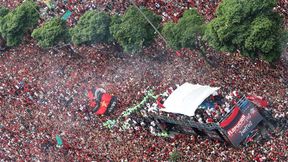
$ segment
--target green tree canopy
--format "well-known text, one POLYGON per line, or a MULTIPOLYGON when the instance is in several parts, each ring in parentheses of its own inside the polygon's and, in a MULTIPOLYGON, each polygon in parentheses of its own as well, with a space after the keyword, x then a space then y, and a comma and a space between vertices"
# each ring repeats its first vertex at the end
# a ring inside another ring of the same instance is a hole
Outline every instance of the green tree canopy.
POLYGON ((110 16, 103 12, 93 11, 87 11, 80 19, 76 26, 70 30, 72 42, 77 45, 84 44, 89 44, 100 43, 105 42, 105 43, 109 42, 114 39, 110 33, 110 32, 109 28, 111 20, 110 16))
MULTIPOLYGON (((38 21, 39 17, 39 15, 37 11, 37 7, 35 3, 29 0, 26 0, 14 10, 8 13, 2 18, 0 20, 0 31, 1 35, 6 41, 6 45, 9 46, 14 46, 19 44, 22 40, 24 35, 35 27, 38 21)), ((6 10, 4 13, 7 12, 6 10)))
MULTIPOLYGON (((137 9, 137 8, 130 6, 124 15, 120 17, 118 16, 114 16, 112 20, 112 24, 110 28, 110 30, 112 34, 118 43, 122 46, 124 51, 126 52, 130 52, 134 53, 139 51, 142 47, 148 45, 152 42, 156 35, 156 34, 153 28, 145 18, 137 9)), ((160 26, 161 18, 160 16, 156 15, 152 12, 144 8, 141 8, 142 13, 150 20, 153 25, 157 28, 160 26)))
POLYGON ((51 47, 58 44, 60 42, 67 42, 69 39, 69 34, 67 26, 65 21, 59 18, 54 18, 44 24, 43 26, 36 29, 32 32, 32 37, 37 40, 39 45, 44 48, 51 47))
POLYGON ((174 23, 170 22, 164 24, 164 26, 162 30, 162 33, 167 40, 168 43, 170 47, 176 50, 178 50, 182 48, 188 48, 192 50, 197 50, 204 59, 209 65, 212 65, 212 61, 211 63, 206 56, 206 51, 207 47, 206 46, 204 41, 203 43, 202 37, 204 34, 206 27, 203 17, 199 15, 197 11, 194 9, 189 9, 191 10, 186 10, 183 15, 184 16, 179 19, 178 23, 174 23))
POLYGON ((2 6, 0 6, 0 18, 8 14, 9 13, 9 9, 6 8, 2 6))
POLYGON ((216 18, 211 21, 208 25, 205 34, 205 38, 209 43, 213 47, 218 50, 222 51, 235 52, 238 50, 244 55, 254 58, 261 58, 270 62, 276 60, 280 57, 281 53, 281 42, 280 42, 283 30, 282 27, 282 19, 279 14, 272 11, 273 7, 277 5, 275 0, 223 0, 219 6, 216 12, 216 18))
POLYGON ((186 10, 183 15, 184 16, 180 18, 178 23, 174 23, 170 22, 164 24, 164 26, 162 30, 162 33, 167 40, 170 47, 176 50, 183 48, 195 49, 199 50, 200 46, 199 45, 199 40, 204 33, 205 29, 204 19, 199 15, 195 9, 189 9, 191 10, 186 10))
MULTIPOLYGON (((3 21, 3 17, 9 13, 9 9, 6 8, 2 6, 0 6, 0 23, 4 22, 3 21)), ((1 50, 5 49, 6 43, 5 39, 3 38, 1 34, 0 35, 0 48, 1 50)))

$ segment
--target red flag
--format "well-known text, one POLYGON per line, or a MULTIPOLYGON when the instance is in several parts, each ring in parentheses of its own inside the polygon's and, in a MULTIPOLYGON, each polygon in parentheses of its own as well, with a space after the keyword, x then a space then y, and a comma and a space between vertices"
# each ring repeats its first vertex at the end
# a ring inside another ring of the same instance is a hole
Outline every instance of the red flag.
POLYGON ((158 97, 156 101, 157 105, 161 108, 165 108, 163 104, 161 103, 162 99, 161 97, 158 97))
POLYGON ((87 92, 87 96, 89 100, 89 105, 92 109, 92 112, 98 115, 104 115, 102 114, 108 115, 113 111, 116 106, 117 102, 117 98, 114 96, 109 95, 111 94, 106 93, 103 91, 97 89, 97 88, 93 88, 87 92))
POLYGON ((87 95, 90 100, 93 100, 94 99, 94 95, 92 91, 88 91, 88 94, 87 95))
POLYGON ((176 55, 180 57, 181 57, 181 55, 180 51, 176 51, 176 55))
POLYGON ((89 105, 91 107, 95 107, 96 106, 96 102, 94 100, 90 100, 89 105))
POLYGON ((109 105, 112 98, 112 96, 106 93, 104 93, 101 98, 100 105, 100 107, 96 112, 97 115, 101 115, 105 113, 108 107, 108 105, 109 105))
POLYGON ((267 101, 261 97, 259 96, 247 96, 248 101, 249 100, 256 105, 260 107, 267 107, 269 105, 268 101, 267 101))

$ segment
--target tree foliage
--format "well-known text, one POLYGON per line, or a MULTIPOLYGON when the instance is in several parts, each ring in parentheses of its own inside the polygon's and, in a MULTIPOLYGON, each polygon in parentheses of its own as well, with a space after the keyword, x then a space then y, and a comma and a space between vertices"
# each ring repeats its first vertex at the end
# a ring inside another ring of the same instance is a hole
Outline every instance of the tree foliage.
MULTIPOLYGON (((9 9, 6 8, 2 6, 0 6, 0 23, 4 22, 3 21, 3 17, 9 13, 9 9)), ((6 45, 6 41, 5 40, 0 33, 0 50, 4 50, 6 45)))
POLYGON ((272 11, 273 7, 277 5, 275 0, 223 0, 219 6, 216 12, 216 18, 211 21, 208 25, 205 34, 205 38, 209 43, 213 47, 218 50, 222 51, 235 52, 238 50, 244 55, 254 58, 261 58, 270 62, 276 60, 280 57, 281 53, 281 42, 280 42, 283 30, 282 29, 282 19, 279 14, 272 11))
POLYGON ((206 54, 206 50, 207 48, 205 43, 202 38, 205 32, 206 26, 203 17, 199 15, 197 11, 194 9, 189 9, 191 10, 186 10, 183 15, 184 16, 180 18, 178 23, 175 23, 169 22, 165 24, 162 30, 162 33, 167 40, 168 43, 170 47, 176 50, 178 50, 182 48, 188 48, 192 50, 197 50, 204 59, 208 65, 213 66, 214 66, 212 62, 207 58, 206 54))
MULTIPOLYGON (((26 0, 14 10, 8 13, 2 18, 0 20, 0 31, 1 35, 6 41, 6 45, 9 46, 14 46, 19 44, 22 40, 24 35, 35 27, 38 21, 39 17, 39 15, 37 11, 37 7, 35 3, 29 0, 26 0)), ((4 9, 4 13, 7 12, 4 9)))
MULTIPOLYGON (((134 53, 140 51, 140 49, 144 46, 148 45, 152 42, 156 35, 156 34, 153 28, 141 13, 134 7, 129 7, 125 14, 122 17, 116 16, 113 17, 112 24, 110 28, 110 30, 112 34, 118 43, 122 46, 124 51, 126 52, 130 52, 134 53)), ((161 18, 160 16, 156 15, 152 12, 144 8, 141 8, 141 10, 147 18, 151 21, 153 25, 157 28, 160 26, 161 18)))
POLYGON ((1 18, 9 13, 9 9, 6 8, 2 6, 0 6, 0 16, 1 18))
POLYGON ((54 18, 44 24, 43 26, 36 29, 32 32, 32 37, 37 40, 39 45, 44 48, 51 47, 61 42, 67 42, 69 39, 69 34, 67 26, 65 21, 59 18, 54 18))
POLYGON ((170 22, 164 24, 164 26, 162 30, 162 33, 167 40, 170 47, 176 50, 178 50, 182 48, 197 49, 199 50, 199 43, 198 41, 203 34, 204 34, 205 28, 204 19, 199 15, 195 9, 185 10, 183 17, 181 17, 178 23, 174 23, 170 22))
POLYGON ((70 30, 72 42, 77 45, 84 44, 105 43, 109 42, 114 39, 110 33, 110 32, 109 28, 111 20, 110 16, 103 12, 93 11, 87 11, 80 19, 78 23, 75 27, 70 30))

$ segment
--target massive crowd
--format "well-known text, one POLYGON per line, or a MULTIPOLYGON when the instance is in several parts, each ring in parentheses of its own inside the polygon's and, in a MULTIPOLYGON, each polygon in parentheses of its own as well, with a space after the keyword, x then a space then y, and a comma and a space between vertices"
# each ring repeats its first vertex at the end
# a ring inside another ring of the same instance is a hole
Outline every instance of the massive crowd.
MULTIPOLYGON (((288 82, 287 61, 282 60, 276 63, 273 67, 264 62, 256 60, 252 61, 237 54, 217 53, 210 51, 209 58, 218 65, 213 68, 206 65, 203 59, 198 56, 196 52, 183 49, 178 57, 173 51, 165 49, 159 40, 152 46, 144 50, 142 56, 134 56, 124 55, 120 57, 116 56, 114 48, 106 45, 84 46, 75 48, 76 53, 72 54, 66 48, 45 50, 39 48, 33 40, 29 40, 25 44, 6 51, 0 55, 0 159, 7 161, 23 160, 28 161, 36 160, 45 161, 71 161, 75 160, 100 161, 159 161, 168 160, 171 153, 176 149, 181 155, 182 161, 254 161, 287 161, 288 153, 287 109, 288 105, 288 82), (197 137, 185 135, 178 135, 173 138, 164 138, 152 136, 149 131, 139 129, 126 132, 116 129, 110 130, 104 127, 102 123, 107 120, 116 118, 126 108, 141 100, 147 87, 153 87, 158 93, 162 92, 174 84, 181 84, 185 82, 198 83, 205 85, 228 87, 249 94, 256 94, 269 100, 274 117, 279 119, 279 126, 268 142, 254 141, 240 148, 234 148, 226 144, 197 137), (102 87, 109 93, 118 97, 119 104, 114 114, 107 116, 96 116, 90 113, 87 103, 86 90, 94 86, 102 87), (56 134, 63 139, 63 145, 59 148, 55 139, 56 134)), ((105 0, 95 6, 104 6, 111 3, 114 5, 109 10, 122 13, 127 5, 127 1, 113 1, 105 0)), ((148 5, 155 10, 163 5, 161 1, 150 1, 146 4, 142 1, 143 5, 148 5)), ((4 5, 13 8, 21 1, 0 1, 4 5)), ((88 4, 92 1, 83 1, 74 5, 88 4)))
MULTIPOLYGON (((66 11, 71 11, 72 15, 68 18, 67 22, 69 26, 74 26, 81 16, 85 11, 95 9, 106 12, 113 15, 116 14, 124 14, 125 10, 132 4, 129 0, 118 1, 110 0, 86 1, 82 0, 79 1, 75 0, 71 0, 55 1, 51 0, 51 5, 46 5, 43 0, 36 0, 41 8, 40 10, 42 14, 42 19, 45 20, 50 19, 51 17, 64 15, 66 11)), ((182 15, 184 11, 189 8, 196 7, 199 13, 204 14, 208 21, 213 18, 215 10, 220 0, 204 0, 200 1, 196 0, 189 0, 167 1, 163 0, 155 1, 153 0, 149 1, 139 0, 135 0, 134 3, 139 6, 144 6, 148 8, 158 14, 162 16, 164 22, 167 21, 172 21, 177 22, 182 15)), ((14 5, 9 4, 9 6, 14 7, 14 5)))

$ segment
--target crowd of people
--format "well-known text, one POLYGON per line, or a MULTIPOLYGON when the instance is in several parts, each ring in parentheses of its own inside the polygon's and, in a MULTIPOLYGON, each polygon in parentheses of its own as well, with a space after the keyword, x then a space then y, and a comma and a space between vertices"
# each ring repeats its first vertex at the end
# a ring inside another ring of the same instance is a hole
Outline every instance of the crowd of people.
MULTIPOLYGON (((136 0, 132 2, 128 0, 119 1, 109 0, 88 1, 82 0, 68 0, 56 1, 52 0, 48 1, 38 0, 37 1, 40 7, 41 15, 43 20, 46 20, 56 16, 60 17, 68 11, 72 12, 71 17, 70 15, 66 23, 70 26, 74 26, 77 22, 82 14, 86 11, 95 9, 106 12, 112 15, 118 14, 120 15, 124 14, 127 8, 134 3, 138 6, 144 6, 158 14, 162 16, 163 22, 168 21, 172 21, 177 22, 182 15, 184 11, 190 8, 197 8, 197 10, 209 20, 213 19, 214 13, 216 8, 219 3, 219 0, 182 0, 174 1, 160 0, 156 1, 154 0, 148 1, 140 0, 136 0)), ((8 5, 11 6, 15 5, 8 5)))
MULTIPOLYGON (((37 2, 40 7, 41 14, 43 20, 46 20, 56 16, 60 17, 64 15, 67 11, 71 11, 71 17, 70 15, 66 23, 70 26, 74 26, 77 22, 83 13, 87 11, 96 9, 100 11, 104 11, 112 15, 117 14, 122 15, 128 7, 134 3, 138 6, 143 6, 149 9, 162 16, 163 22, 170 21, 177 22, 182 15, 184 11, 190 8, 196 8, 198 12, 204 16, 206 20, 213 20, 216 9, 221 0, 179 0, 175 1, 169 0, 133 0, 135 1, 125 0, 118 1, 110 0, 99 0, 95 1, 79 0, 62 0, 58 1, 52 0, 37 0, 37 2)), ((287 0, 279 0, 278 5, 275 9, 280 13, 286 17, 288 16, 287 5, 288 4, 287 0)), ((14 1, 4 2, 8 8, 15 8, 22 0, 15 0, 14 1)), ((287 20, 285 18, 285 24, 287 24, 287 20)))
POLYGON ((278 11, 282 14, 287 17, 288 15, 288 1, 286 0, 279 0, 278 2, 278 6, 276 7, 278 11))
MULTIPOLYGON (((7 161, 23 160, 28 161, 36 160, 43 161, 87 161, 159 161, 168 160, 171 153, 177 150, 181 155, 181 161, 199 161, 203 160, 224 161, 240 160, 245 161, 286 161, 288 156, 287 147, 288 141, 287 120, 288 94, 287 61, 283 60, 276 63, 274 67, 262 61, 249 59, 235 54, 210 52, 208 56, 216 65, 214 68, 207 66, 204 61, 196 52, 183 49, 179 56, 172 51, 163 47, 162 43, 159 39, 153 45, 143 51, 143 55, 135 56, 124 55, 120 57, 114 55, 115 51, 112 46, 102 45, 75 47, 76 53, 72 54, 67 48, 43 50, 39 48, 32 39, 21 45, 3 52, 0 59, 0 159, 7 161), (274 117, 279 120, 279 126, 267 142, 253 141, 246 146, 239 148, 234 148, 227 144, 198 137, 185 135, 178 135, 173 138, 153 137, 150 132, 144 130, 140 127, 127 132, 116 129, 109 130, 101 124, 109 119, 117 118, 125 109, 141 100, 147 87, 153 87, 157 93, 163 92, 172 85, 185 83, 186 82, 197 84, 225 87, 238 90, 244 93, 262 96, 269 100, 274 117), (103 88, 110 94, 118 97, 118 106, 115 112, 109 116, 97 116, 91 112, 88 106, 87 90, 95 85, 103 88), (58 147, 55 136, 60 136, 64 144, 58 147)), ((96 7, 112 3, 111 11, 124 12, 128 1, 114 1, 95 1, 96 7)), ((136 3, 143 3, 152 9, 162 11, 162 1, 140 1, 136 3)), ((20 0, 0 1, 2 5, 13 8, 19 4, 20 0)), ((76 5, 86 4, 92 1, 70 1, 76 5)), ((199 1, 206 5, 206 1, 199 1)))

